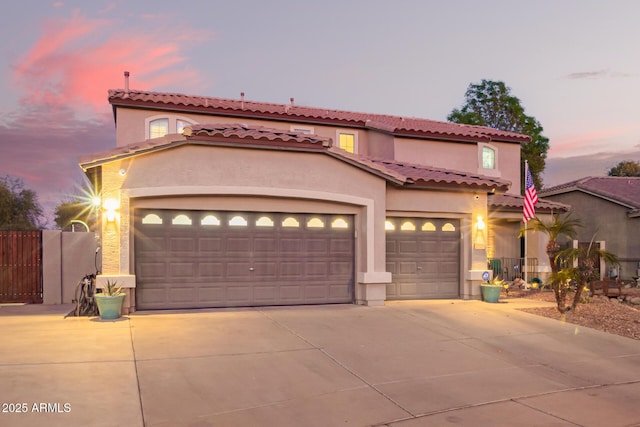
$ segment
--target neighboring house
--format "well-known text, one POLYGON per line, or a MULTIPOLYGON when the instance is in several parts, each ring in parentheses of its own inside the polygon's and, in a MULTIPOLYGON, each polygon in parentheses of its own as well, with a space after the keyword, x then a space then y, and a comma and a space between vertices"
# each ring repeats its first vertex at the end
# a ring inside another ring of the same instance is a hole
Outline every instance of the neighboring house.
MULTIPOLYGON (((621 264, 619 274, 622 279, 630 279, 635 276, 640 276, 640 177, 586 177, 581 179, 546 189, 538 194, 546 200, 571 204, 575 216, 582 221, 583 227, 579 228, 577 239, 581 242, 590 242, 595 235, 595 240, 604 242, 605 248, 619 257, 621 264)), ((601 271, 603 276, 607 271, 601 271)))
MULTIPOLYGON (((125 89, 108 92, 117 128, 116 149, 84 157, 79 162, 102 196, 104 211, 102 218, 102 281, 110 278, 131 289, 125 306, 131 309, 179 308, 336 303, 383 304, 386 299, 478 298, 482 274, 488 267, 488 252, 520 257, 517 235, 522 215, 520 191, 520 144, 530 141, 527 136, 488 128, 387 115, 360 113, 299 106, 254 102, 243 99, 226 99, 129 90, 125 80, 125 89), (491 243, 497 236, 510 242, 504 247, 491 243)), ((539 213, 552 211, 554 203, 539 207, 539 213)))

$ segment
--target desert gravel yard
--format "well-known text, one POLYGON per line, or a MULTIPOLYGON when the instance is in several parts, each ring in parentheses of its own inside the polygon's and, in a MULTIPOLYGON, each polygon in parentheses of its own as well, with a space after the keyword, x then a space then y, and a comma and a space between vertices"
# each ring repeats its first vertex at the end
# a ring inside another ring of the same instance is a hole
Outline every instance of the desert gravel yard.
MULTIPOLYGON (((617 298, 610 298, 603 296, 590 297, 590 302, 583 304, 579 304, 575 312, 569 312, 561 315, 555 307, 544 307, 526 308, 520 309, 525 312, 554 319, 634 339, 640 340, 640 305, 636 305, 629 302, 622 302, 617 298)), ((536 292, 526 296, 521 292, 507 297, 507 299, 525 297, 529 299, 543 300, 555 303, 554 292, 536 292)), ((623 295, 630 297, 626 299, 640 298, 640 288, 623 289, 623 295)), ((573 294, 569 294, 566 300, 570 303, 573 299, 573 294)))

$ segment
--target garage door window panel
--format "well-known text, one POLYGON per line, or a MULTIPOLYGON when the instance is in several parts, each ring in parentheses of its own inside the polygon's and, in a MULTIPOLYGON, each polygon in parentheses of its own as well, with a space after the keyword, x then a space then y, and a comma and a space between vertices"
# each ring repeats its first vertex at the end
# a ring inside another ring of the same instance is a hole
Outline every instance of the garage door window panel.
POLYGON ((274 223, 273 219, 267 216, 262 216, 256 220, 256 227, 265 227, 269 228, 274 227, 274 223))
POLYGON ((230 218, 228 224, 232 227, 246 227, 248 224, 247 218, 241 215, 235 215, 230 218))
POLYGON ((220 226, 221 223, 219 218, 215 215, 210 214, 205 216, 201 219, 201 225, 207 227, 211 226, 212 227, 216 226, 220 226))
POLYGON ((164 224, 162 219, 159 215, 155 214, 146 214, 142 219, 142 224, 147 225, 160 225, 164 224))

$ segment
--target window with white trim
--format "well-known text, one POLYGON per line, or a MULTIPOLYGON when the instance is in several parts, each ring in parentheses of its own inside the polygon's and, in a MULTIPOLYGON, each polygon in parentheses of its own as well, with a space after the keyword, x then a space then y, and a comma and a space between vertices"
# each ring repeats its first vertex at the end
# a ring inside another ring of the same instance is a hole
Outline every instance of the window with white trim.
POLYGON ((499 150, 495 145, 484 143, 478 143, 478 172, 485 175, 494 176, 498 177, 501 175, 499 167, 499 150))
POLYGON ((358 136, 357 132, 342 130, 338 130, 336 139, 338 148, 340 148, 348 152, 353 153, 357 153, 358 149, 358 136))
POLYGON ((482 147, 482 168, 487 169, 495 169, 495 150, 490 147, 484 146, 486 147, 482 147))
POLYGON ((165 136, 169 133, 169 121, 167 117, 163 119, 157 119, 150 122, 148 127, 149 139, 157 138, 165 136))
POLYGON ((196 122, 185 117, 168 115, 156 115, 145 119, 145 139, 150 139, 163 137, 169 134, 182 134, 185 127, 195 124, 196 122))

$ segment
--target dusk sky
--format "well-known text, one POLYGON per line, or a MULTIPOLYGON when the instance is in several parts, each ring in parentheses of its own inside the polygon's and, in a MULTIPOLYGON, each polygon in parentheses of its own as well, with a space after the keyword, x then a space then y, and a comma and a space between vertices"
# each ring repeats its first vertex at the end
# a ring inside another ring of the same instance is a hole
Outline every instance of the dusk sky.
POLYGON ((637 98, 640 93, 640 1, 544 1, 490 0, 443 1, 414 0, 230 1, 54 1, 24 0, 5 3, 0 23, 2 96, 0 100, 0 174, 23 178, 26 186, 36 191, 52 225, 52 208, 84 180, 77 157, 115 147, 115 129, 107 89, 123 87, 123 70, 131 71, 131 89, 175 92, 237 99, 243 91, 249 101, 288 103, 291 96, 298 105, 445 120, 453 108, 461 107, 467 85, 486 79, 505 81, 528 113, 538 119, 551 143, 544 179, 546 187, 586 176, 602 176, 621 160, 640 160, 640 123, 637 98))

